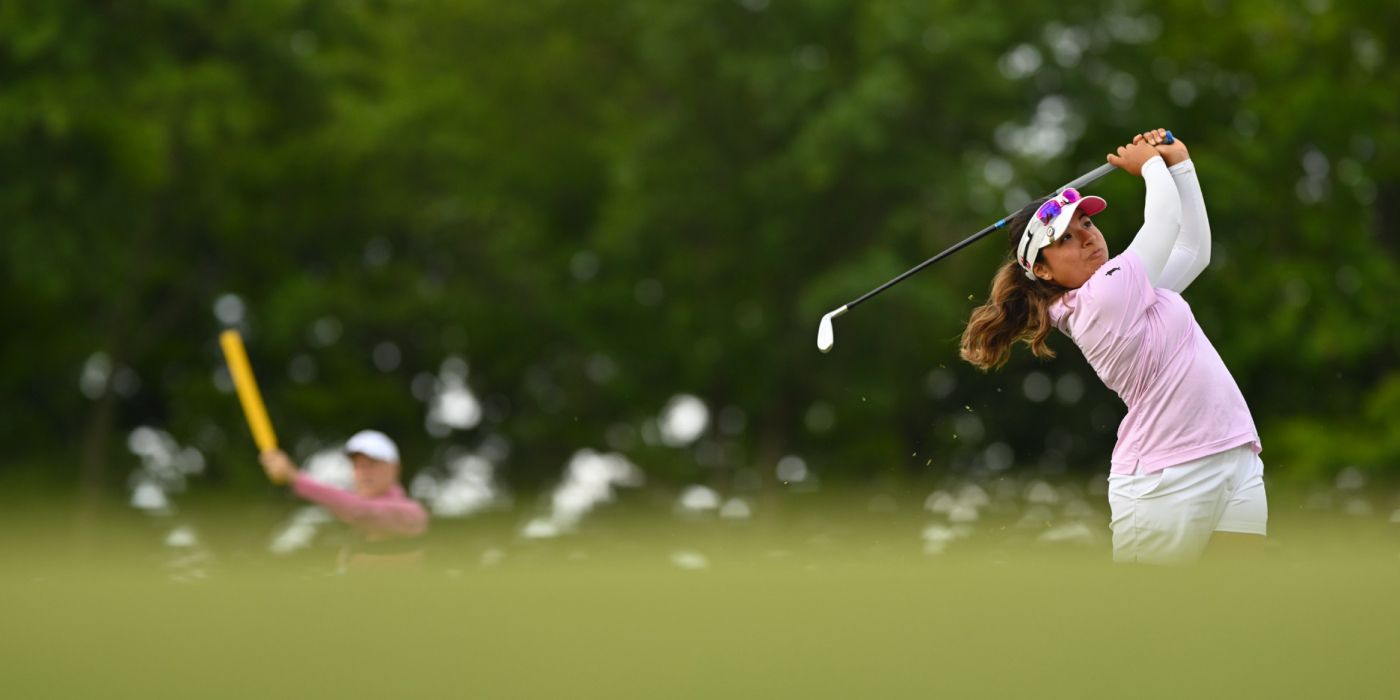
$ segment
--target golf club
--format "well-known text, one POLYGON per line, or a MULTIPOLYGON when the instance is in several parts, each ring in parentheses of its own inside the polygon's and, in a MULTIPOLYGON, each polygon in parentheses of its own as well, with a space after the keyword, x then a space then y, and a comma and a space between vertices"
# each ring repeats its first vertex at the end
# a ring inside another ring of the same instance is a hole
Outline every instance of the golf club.
MULTIPOLYGON (((851 308, 865 301, 934 263, 954 253, 1006 225, 1011 217, 1008 216, 978 232, 855 300, 825 315, 820 322, 817 343, 819 350, 824 353, 829 352, 834 344, 833 319, 844 314, 851 308)), ((1057 189, 1056 194, 1072 188, 1076 189, 1084 187, 1118 168, 1110 164, 1105 164, 1057 189)), ((1165 138, 1165 144, 1174 143, 1174 138, 1169 130, 1165 138)))

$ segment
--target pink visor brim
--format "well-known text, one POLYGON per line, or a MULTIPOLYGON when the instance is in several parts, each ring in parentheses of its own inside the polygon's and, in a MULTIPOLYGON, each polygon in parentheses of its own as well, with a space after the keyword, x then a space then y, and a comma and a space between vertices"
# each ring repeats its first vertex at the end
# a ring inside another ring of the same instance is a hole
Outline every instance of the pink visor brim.
POLYGON ((1077 205, 1076 210, 1091 216, 1095 215, 1103 211, 1107 205, 1106 200, 1096 196, 1084 196, 1077 205))

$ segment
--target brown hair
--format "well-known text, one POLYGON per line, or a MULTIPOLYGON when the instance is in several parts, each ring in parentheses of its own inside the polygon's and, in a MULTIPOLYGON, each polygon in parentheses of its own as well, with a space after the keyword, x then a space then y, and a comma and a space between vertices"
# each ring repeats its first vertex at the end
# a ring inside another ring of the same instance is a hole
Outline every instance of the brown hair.
POLYGON ((961 357, 984 371, 1003 366, 1009 358, 1011 346, 1018 341, 1026 343, 1036 357, 1053 358, 1055 353, 1046 346, 1046 339, 1053 327, 1049 314, 1049 307, 1070 289, 1039 278, 1029 279, 1015 258, 1015 248, 1037 208, 1050 198, 1046 197, 1031 202, 1011 217, 1007 229, 1011 254, 993 277, 988 303, 973 310, 961 339, 961 357))

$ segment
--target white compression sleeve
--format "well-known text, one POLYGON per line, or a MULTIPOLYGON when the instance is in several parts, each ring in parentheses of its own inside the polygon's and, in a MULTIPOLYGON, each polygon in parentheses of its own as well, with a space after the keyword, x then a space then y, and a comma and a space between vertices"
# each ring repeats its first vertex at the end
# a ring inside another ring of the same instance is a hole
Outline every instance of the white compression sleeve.
POLYGON ((1181 230, 1159 281, 1158 287, 1180 293, 1209 265, 1211 250, 1211 234, 1203 197, 1193 162, 1189 159, 1169 168, 1179 193, 1181 204, 1181 230))
POLYGON ((1144 210, 1144 224, 1128 248, 1141 259, 1151 284, 1156 287, 1180 231, 1181 221, 1181 202, 1171 174, 1160 156, 1155 156, 1144 164, 1141 172, 1146 184, 1146 200, 1144 210))

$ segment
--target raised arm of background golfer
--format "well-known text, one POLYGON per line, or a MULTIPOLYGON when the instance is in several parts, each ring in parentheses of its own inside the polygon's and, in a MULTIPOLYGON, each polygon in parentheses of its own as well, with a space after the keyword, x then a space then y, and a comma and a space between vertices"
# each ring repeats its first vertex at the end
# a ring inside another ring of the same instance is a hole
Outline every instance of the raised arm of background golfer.
POLYGON ((299 470, 283 451, 274 449, 261 452, 260 461, 269 477, 275 482, 289 484, 295 494, 324 507, 339 519, 373 540, 421 535, 426 531, 428 518, 422 506, 406 496, 398 482, 398 463, 354 453, 356 492, 351 492, 321 483, 299 470))

